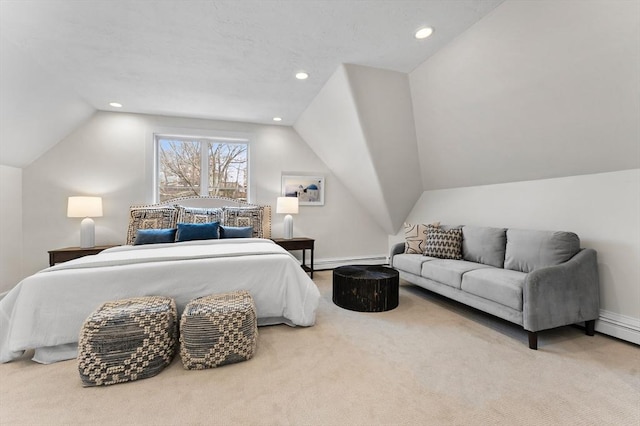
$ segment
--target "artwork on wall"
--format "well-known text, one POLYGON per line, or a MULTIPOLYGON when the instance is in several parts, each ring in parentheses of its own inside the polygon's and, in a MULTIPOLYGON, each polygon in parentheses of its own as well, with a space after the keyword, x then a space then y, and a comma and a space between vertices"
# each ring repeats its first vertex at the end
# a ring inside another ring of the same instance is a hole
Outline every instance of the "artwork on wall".
POLYGON ((316 206, 320 206, 324 205, 324 176, 312 176, 290 175, 282 175, 282 182, 281 187, 282 195, 288 197, 298 197, 299 205, 316 206))

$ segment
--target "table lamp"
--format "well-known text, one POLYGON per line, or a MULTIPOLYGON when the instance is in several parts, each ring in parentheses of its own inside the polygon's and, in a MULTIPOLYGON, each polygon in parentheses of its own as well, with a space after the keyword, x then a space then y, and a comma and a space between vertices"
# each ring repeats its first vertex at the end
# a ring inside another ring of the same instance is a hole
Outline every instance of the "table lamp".
POLYGON ((277 197, 276 213, 281 214, 286 214, 284 221, 284 239, 293 239, 293 219, 291 214, 297 214, 299 209, 298 197, 277 197))
POLYGON ((80 244, 80 248, 90 248, 95 246, 95 225, 92 217, 103 217, 102 206, 102 197, 72 196, 68 198, 67 217, 74 218, 84 218, 81 223, 80 244))

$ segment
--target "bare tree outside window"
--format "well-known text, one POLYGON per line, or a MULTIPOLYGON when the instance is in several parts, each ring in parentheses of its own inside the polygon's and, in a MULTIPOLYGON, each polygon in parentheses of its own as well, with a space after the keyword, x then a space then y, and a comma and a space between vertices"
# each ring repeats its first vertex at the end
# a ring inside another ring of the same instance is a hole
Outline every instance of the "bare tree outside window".
POLYGON ((182 138, 157 136, 157 167, 158 197, 160 202, 181 196, 208 195, 221 196, 246 201, 247 197, 248 167, 248 143, 224 142, 201 138, 188 139, 182 138))
POLYGON ((209 174, 209 195, 220 196, 247 201, 247 188, 246 184, 247 178, 247 144, 226 144, 211 142, 209 144, 209 170, 214 172, 209 174))

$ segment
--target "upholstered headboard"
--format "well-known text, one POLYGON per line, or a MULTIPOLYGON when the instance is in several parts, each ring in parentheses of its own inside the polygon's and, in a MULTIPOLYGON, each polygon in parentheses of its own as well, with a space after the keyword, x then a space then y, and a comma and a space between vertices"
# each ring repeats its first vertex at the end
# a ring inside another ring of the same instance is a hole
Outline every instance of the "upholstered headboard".
POLYGON ((150 227, 163 228, 175 227, 179 214, 192 209, 210 209, 210 215, 218 214, 214 209, 223 209, 220 218, 223 222, 226 215, 228 226, 240 226, 255 225, 255 235, 264 238, 271 238, 271 206, 252 204, 228 198, 211 196, 190 196, 172 199, 159 203, 143 205, 131 205, 130 210, 130 220, 127 235, 127 244, 132 244, 137 229, 150 227))

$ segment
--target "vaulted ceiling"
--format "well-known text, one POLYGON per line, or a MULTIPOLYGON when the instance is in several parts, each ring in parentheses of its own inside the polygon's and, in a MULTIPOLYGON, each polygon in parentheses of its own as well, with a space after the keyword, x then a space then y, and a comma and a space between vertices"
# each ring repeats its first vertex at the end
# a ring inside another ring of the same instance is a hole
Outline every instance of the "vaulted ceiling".
POLYGON ((110 110, 109 102, 123 103, 121 111, 272 124, 275 116, 282 117, 281 125, 292 125, 343 62, 408 73, 497 6, 504 0, 364 0, 251 0, 173 1, 97 0, 23 1, 1 0, 0 8, 0 164, 24 167, 86 120, 96 110, 110 110), (435 28, 434 34, 426 40, 416 40, 412 35, 421 25, 435 28), (302 69, 311 75, 306 81, 296 80, 293 75, 302 69))

